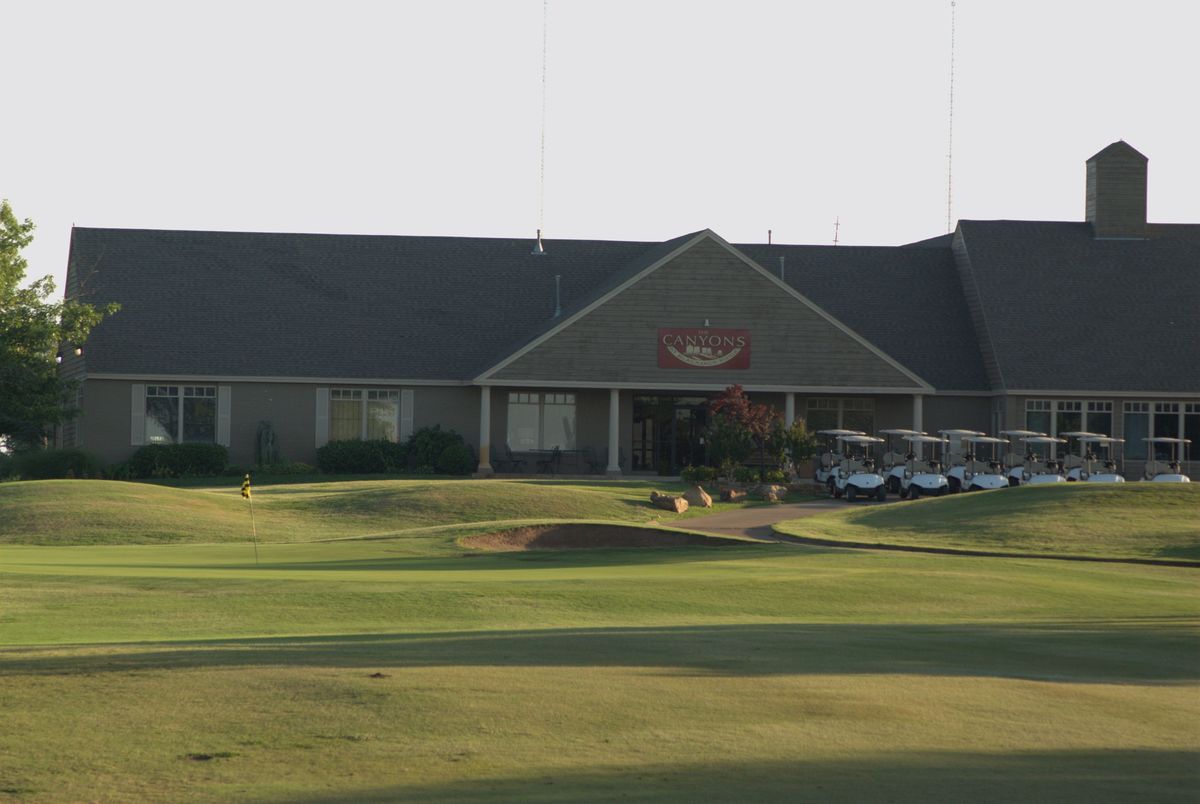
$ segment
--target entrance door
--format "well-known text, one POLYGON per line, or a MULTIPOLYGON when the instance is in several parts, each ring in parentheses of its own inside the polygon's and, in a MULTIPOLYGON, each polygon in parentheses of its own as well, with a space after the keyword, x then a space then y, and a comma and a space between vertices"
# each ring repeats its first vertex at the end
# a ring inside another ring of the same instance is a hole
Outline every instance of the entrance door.
POLYGON ((705 459, 703 435, 708 419, 708 399, 704 397, 643 396, 634 398, 633 455, 633 470, 675 475, 685 466, 702 464, 705 459))

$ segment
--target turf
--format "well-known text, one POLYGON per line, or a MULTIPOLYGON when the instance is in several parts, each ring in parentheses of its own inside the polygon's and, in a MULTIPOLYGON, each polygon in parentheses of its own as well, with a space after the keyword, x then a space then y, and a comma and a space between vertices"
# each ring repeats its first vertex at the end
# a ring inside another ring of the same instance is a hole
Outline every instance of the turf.
MULTIPOLYGON (((685 488, 679 484, 645 481, 581 482, 544 480, 368 480, 261 486, 254 489, 254 516, 260 541, 283 542, 393 535, 414 529, 475 522, 519 523, 524 521, 599 520, 637 523, 678 521, 705 513, 698 508, 680 515, 653 508, 647 502, 651 489, 678 492, 685 488)), ((251 534, 250 505, 240 497, 240 480, 182 488, 142 483, 79 480, 0 483, 0 543, 49 544, 135 544, 245 541, 251 534)), ((728 504, 717 503, 713 511, 727 508, 728 504)))
POLYGON ((883 506, 856 507, 775 525, 778 532, 788 535, 849 542, 1018 553, 1136 559, 1200 561, 1200 484, 1183 485, 1140 483, 1101 485, 1075 483, 971 493, 883 506))

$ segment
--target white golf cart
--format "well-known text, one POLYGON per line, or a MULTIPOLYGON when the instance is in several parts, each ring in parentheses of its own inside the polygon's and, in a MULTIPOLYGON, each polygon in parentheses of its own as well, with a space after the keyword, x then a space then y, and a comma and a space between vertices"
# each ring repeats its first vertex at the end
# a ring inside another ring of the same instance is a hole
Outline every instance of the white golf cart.
POLYGON ((1166 437, 1143 438, 1147 443, 1148 453, 1143 480, 1154 482, 1187 483, 1191 482, 1189 476, 1183 473, 1183 463, 1187 461, 1186 449, 1192 443, 1190 439, 1166 437), (1157 459, 1154 444, 1165 444, 1166 460, 1157 459))
POLYGON ((881 472, 885 478, 890 493, 899 494, 903 476, 913 450, 911 444, 893 444, 893 438, 902 441, 909 436, 926 435, 922 432, 905 429, 886 429, 879 431, 879 435, 883 436, 885 440, 884 454, 882 459, 881 472))
POLYGON ((861 434, 837 436, 842 457, 839 464, 833 471, 827 482, 830 495, 835 498, 845 497, 848 502, 853 502, 860 496, 873 497, 881 502, 886 499, 887 489, 883 478, 876 470, 875 461, 871 454, 873 445, 883 443, 883 439, 861 434))
POLYGON ((950 493, 956 493, 967 487, 964 481, 966 457, 970 452, 970 448, 963 449, 963 441, 970 437, 984 436, 984 432, 962 429, 944 429, 938 431, 941 436, 946 439, 948 445, 945 453, 946 473, 950 493))
POLYGON ((1069 482, 1079 481, 1101 483, 1124 483, 1125 479, 1118 463, 1118 455, 1124 440, 1098 434, 1079 436, 1079 454, 1072 457, 1078 459, 1079 463, 1068 469, 1066 477, 1069 482))
POLYGON ((1067 482, 1062 473, 1062 462, 1050 456, 1051 446, 1066 443, 1064 439, 1041 435, 1021 438, 1026 447, 1021 484, 1040 485, 1067 482), (1044 460, 1038 450, 1043 450, 1046 456, 1044 460))
POLYGON ((948 480, 942 472, 942 464, 938 449, 944 453, 948 445, 944 439, 924 434, 904 435, 903 440, 909 443, 910 449, 906 456, 907 460, 899 479, 899 496, 903 499, 917 499, 922 496, 942 496, 948 493, 948 480), (927 444, 930 452, 928 459, 923 457, 923 451, 927 444))
POLYGON ((826 437, 826 450, 821 453, 815 461, 814 476, 817 483, 826 484, 834 474, 842 459, 841 446, 838 441, 839 436, 866 435, 861 431, 857 431, 842 429, 817 430, 817 435, 826 437))
POLYGON ((1056 434, 1060 437, 1066 439, 1067 446, 1059 452, 1063 466, 1064 475, 1068 481, 1078 480, 1078 472, 1083 466, 1086 447, 1080 440, 1087 437, 1102 436, 1106 434, 1083 431, 1066 431, 1056 434), (1072 477, 1073 472, 1077 477, 1072 477))
MULTIPOLYGON (((1008 481, 1010 486, 1018 486, 1022 481, 1025 471, 1023 454, 1012 452, 1011 447, 1009 452, 1005 455, 1003 461, 1009 468, 1007 474, 1008 481)), ((1019 429, 1015 430, 1002 430, 998 432, 999 436, 1008 437, 1010 444, 1028 437, 1045 436, 1045 433, 1035 431, 1019 429)))
POLYGON ((968 450, 964 457, 965 464, 961 467, 955 466, 952 472, 962 471, 959 481, 962 490, 969 491, 1005 488, 1009 486, 1009 479, 1006 474, 1001 446, 1010 443, 1005 439, 982 435, 968 436, 963 440, 968 444, 968 450), (981 458, 979 452, 990 448, 990 456, 981 458))

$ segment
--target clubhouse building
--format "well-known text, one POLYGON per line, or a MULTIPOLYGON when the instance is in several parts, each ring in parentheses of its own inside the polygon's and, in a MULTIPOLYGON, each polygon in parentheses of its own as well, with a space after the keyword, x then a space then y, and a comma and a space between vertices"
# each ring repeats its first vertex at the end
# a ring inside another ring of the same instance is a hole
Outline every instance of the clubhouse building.
POLYGON ((119 302, 122 310, 98 325, 78 356, 67 344, 61 369, 80 380, 79 418, 59 430, 57 441, 118 462, 143 444, 200 441, 228 445, 233 464, 252 466, 261 431, 268 425, 284 459, 314 463, 317 448, 331 440, 362 438, 402 439, 427 424, 456 430, 477 450, 480 474, 535 465, 558 450, 562 473, 671 473, 704 459, 705 400, 733 383, 813 429, 1029 429, 1051 433, 1088 429, 1125 438, 1126 473, 1136 477, 1146 456, 1145 436, 1184 436, 1200 445, 1200 224, 1153 224, 1146 221, 1147 158, 1122 141, 1087 160, 1085 221, 959 221, 953 233, 897 247, 731 244, 709 229, 658 242, 250 233, 74 228, 66 294, 93 303, 119 302))

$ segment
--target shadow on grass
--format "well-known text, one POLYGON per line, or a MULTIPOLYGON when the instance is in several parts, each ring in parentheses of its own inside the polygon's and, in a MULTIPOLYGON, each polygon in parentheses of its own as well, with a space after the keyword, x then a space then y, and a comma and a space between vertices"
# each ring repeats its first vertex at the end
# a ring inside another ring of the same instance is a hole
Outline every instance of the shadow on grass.
MULTIPOLYGON (((894 753, 830 760, 806 758, 798 751, 794 761, 720 762, 597 767, 593 769, 560 771, 549 768, 517 778, 471 778, 469 755, 454 781, 436 785, 403 785, 287 799, 293 801, 376 802, 409 801, 541 802, 628 801, 853 801, 1089 802, 1120 801, 1193 802, 1200 777, 1197 755, 1186 750, 1066 750, 996 754, 963 752, 894 753)), ((597 763, 603 762, 603 748, 597 751, 597 763)), ((447 756, 446 763, 465 759, 447 756)))
POLYGON ((407 633, 218 640, 87 647, 0 649, 0 676, 126 672, 134 670, 247 667, 392 668, 452 666, 563 667, 655 667, 674 675, 762 676, 780 674, 885 674, 1006 678, 1079 683, 1182 683, 1200 680, 1200 645, 1193 622, 1156 619, 1137 622, 938 625, 783 624, 407 633))

